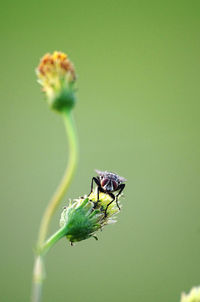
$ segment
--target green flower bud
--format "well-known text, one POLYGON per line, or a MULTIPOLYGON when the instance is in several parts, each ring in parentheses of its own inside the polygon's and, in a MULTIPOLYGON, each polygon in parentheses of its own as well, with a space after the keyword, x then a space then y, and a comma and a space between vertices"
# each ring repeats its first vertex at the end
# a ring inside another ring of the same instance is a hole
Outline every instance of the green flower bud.
POLYGON ((181 302, 200 302, 200 287, 193 287, 189 293, 189 294, 182 293, 181 300, 181 302))
POLYGON ((61 52, 55 52, 51 55, 52 54, 47 54, 42 58, 38 67, 36 71, 38 77, 38 81, 41 85, 46 95, 47 101, 51 108, 59 112, 64 111, 62 110, 70 109, 74 106, 75 102, 75 79, 76 81, 75 71, 73 65, 69 60, 67 55, 61 52))
POLYGON ((95 237, 95 233, 106 225, 116 222, 114 215, 120 211, 116 205, 115 201, 108 207, 107 211, 107 215, 105 217, 105 210, 108 203, 112 200, 110 196, 100 192, 99 201, 97 204, 97 191, 90 193, 90 196, 77 199, 70 203, 68 207, 65 207, 61 215, 60 223, 60 227, 66 230, 65 234, 67 238, 71 243, 83 240, 88 238, 92 236, 95 237))

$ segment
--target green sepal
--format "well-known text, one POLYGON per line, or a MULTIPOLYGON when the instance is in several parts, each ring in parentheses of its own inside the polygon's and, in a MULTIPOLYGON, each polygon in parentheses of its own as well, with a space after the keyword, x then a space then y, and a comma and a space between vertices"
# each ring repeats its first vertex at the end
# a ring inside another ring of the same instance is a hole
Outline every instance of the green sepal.
POLYGON ((71 84, 66 87, 65 87, 56 95, 55 95, 53 99, 47 99, 47 100, 49 104, 52 109, 58 112, 62 112, 66 110, 69 110, 73 108, 76 102, 75 91, 74 87, 74 83, 71 83, 71 84))

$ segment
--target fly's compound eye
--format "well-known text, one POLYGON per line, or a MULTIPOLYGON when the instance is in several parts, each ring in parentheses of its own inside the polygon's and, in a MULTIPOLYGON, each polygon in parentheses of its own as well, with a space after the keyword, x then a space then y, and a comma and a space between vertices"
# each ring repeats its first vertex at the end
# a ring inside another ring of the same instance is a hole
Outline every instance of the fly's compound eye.
POLYGON ((116 190, 118 186, 117 182, 116 181, 112 181, 113 186, 114 190, 116 190))
POLYGON ((101 186, 103 187, 108 183, 109 179, 106 178, 101 181, 101 186))

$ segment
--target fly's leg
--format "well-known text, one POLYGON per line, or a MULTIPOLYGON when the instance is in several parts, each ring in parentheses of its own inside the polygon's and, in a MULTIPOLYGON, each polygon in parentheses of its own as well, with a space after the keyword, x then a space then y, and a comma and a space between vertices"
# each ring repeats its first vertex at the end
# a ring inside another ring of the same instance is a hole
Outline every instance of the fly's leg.
POLYGON ((93 182, 95 182, 99 188, 100 184, 101 186, 99 178, 93 177, 92 180, 91 185, 91 189, 89 195, 88 193, 88 197, 93 191, 93 182))
POLYGON ((94 182, 96 183, 97 187, 97 200, 98 201, 94 202, 94 208, 96 208, 99 201, 99 192, 104 192, 101 187, 101 185, 99 177, 93 177, 92 179, 91 186, 91 190, 89 194, 88 193, 88 197, 93 191, 93 186, 94 182))
POLYGON ((119 191, 116 196, 115 198, 117 198, 115 200, 118 208, 120 211, 120 207, 118 203, 118 198, 120 194, 121 194, 125 187, 125 184, 121 184, 119 185, 117 190, 119 190, 119 191))
POLYGON ((99 194, 100 192, 104 192, 104 190, 99 186, 97 186, 97 200, 98 201, 94 202, 94 208, 96 208, 99 201, 99 194))
POLYGON ((113 199, 107 204, 105 211, 105 217, 107 217, 107 210, 110 204, 112 204, 112 203, 115 199, 115 195, 109 192, 110 193, 106 193, 113 199))

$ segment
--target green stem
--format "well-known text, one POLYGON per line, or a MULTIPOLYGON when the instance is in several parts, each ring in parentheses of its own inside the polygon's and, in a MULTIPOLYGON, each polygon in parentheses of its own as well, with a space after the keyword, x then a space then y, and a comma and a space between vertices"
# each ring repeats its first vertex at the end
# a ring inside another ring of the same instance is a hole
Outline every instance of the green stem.
POLYGON ((51 248, 56 244, 58 240, 65 236, 67 231, 66 226, 64 226, 64 227, 60 229, 55 233, 48 239, 46 241, 43 245, 38 251, 38 255, 35 260, 35 262, 33 274, 33 281, 32 300, 34 302, 38 301, 37 302, 41 301, 42 295, 42 288, 43 282, 45 278, 44 258, 45 255, 49 250, 51 248))
POLYGON ((39 251, 37 256, 35 260, 33 274, 33 287, 32 302, 40 302, 41 300, 42 287, 44 279, 44 261, 43 256, 48 252, 49 248, 55 244, 58 240, 64 236, 63 230, 61 229, 57 232, 45 242, 45 239, 47 235, 50 222, 54 213, 56 210, 61 200, 69 186, 73 177, 77 163, 78 152, 78 148, 75 128, 73 119, 70 110, 62 111, 62 116, 64 121, 69 143, 69 160, 68 165, 65 172, 60 184, 57 189, 49 203, 46 209, 42 219, 39 231, 38 240, 37 250, 39 251))
POLYGON ((45 276, 44 263, 42 256, 38 255, 35 259, 33 274, 33 281, 32 294, 31 301, 33 302, 37 302, 41 301, 42 295, 42 287, 45 276))
POLYGON ((69 186, 71 182, 77 163, 78 148, 77 143, 76 132, 74 126, 74 122, 71 115, 71 111, 64 111, 62 114, 69 142, 69 161, 68 165, 61 182, 47 207, 42 220, 39 233, 38 246, 39 248, 43 244, 46 237, 50 221, 61 200, 69 186))
POLYGON ((67 229, 66 231, 66 226, 64 226, 64 227, 60 229, 55 233, 48 239, 46 241, 41 248, 40 252, 38 253, 43 256, 49 251, 50 247, 51 248, 63 237, 66 235, 67 229))

